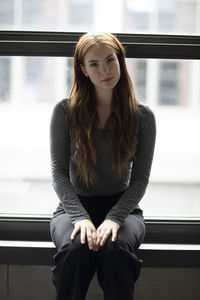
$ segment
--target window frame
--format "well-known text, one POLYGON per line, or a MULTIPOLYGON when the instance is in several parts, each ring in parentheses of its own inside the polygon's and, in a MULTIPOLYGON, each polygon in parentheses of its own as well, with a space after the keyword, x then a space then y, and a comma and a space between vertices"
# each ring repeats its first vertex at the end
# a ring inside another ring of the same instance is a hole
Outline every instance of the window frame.
MULTIPOLYGON (((69 57, 73 57, 74 48, 79 38, 84 32, 55 32, 33 31, 18 31, 0 30, 0 56, 46 56, 69 57)), ((196 35, 182 35, 148 34, 131 34, 115 33, 115 34, 126 48, 126 54, 127 58, 154 58, 161 59, 159 58, 168 59, 200 59, 200 36, 196 35)))
MULTIPOLYGON (((0 33, 0 56, 40 56, 73 57, 74 48, 80 36, 84 32, 54 32, 32 31, 14 31, 2 30, 0 33)), ((172 35, 132 34, 115 33, 125 47, 127 54, 127 58, 140 58, 189 59, 196 60, 200 59, 200 36, 196 35, 172 35)), ((199 244, 200 238, 200 216, 197 220, 176 220, 150 219, 146 220, 147 235, 144 242, 153 243, 162 243, 199 244)), ((49 229, 50 217, 26 217, 22 215, 21 217, 7 217, 0 214, 0 240, 17 240, 50 241, 49 229)))
MULTIPOLYGON (((200 238, 200 221, 194 221, 150 220, 146 220, 146 236, 143 245, 149 245, 148 249, 142 248, 138 249, 138 254, 144 261, 144 267, 151 268, 200 268, 200 250, 193 250, 193 246, 199 244, 200 238), (180 245, 178 250, 176 249, 177 245, 180 245), (159 246, 163 244, 163 248, 159 246)), ((53 257, 56 253, 55 247, 49 246, 45 247, 43 243, 51 241, 49 229, 50 218, 36 218, 18 217, 14 218, 0 217, 0 240, 9 241, 42 242, 41 247, 35 246, 28 247, 15 245, 14 247, 6 246, 0 247, 0 264, 43 265, 53 265, 53 257)))

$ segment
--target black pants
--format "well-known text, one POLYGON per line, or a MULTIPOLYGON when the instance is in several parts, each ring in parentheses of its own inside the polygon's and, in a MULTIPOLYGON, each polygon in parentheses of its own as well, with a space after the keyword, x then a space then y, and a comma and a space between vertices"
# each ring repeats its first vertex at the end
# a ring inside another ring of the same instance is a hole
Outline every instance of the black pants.
MULTIPOLYGON (((54 258, 55 265, 52 269, 53 277, 53 283, 56 290, 56 300, 84 300, 90 283, 96 270, 98 279, 100 285, 104 292, 104 300, 133 300, 134 287, 134 283, 139 276, 141 267, 141 262, 137 257, 135 252, 144 239, 145 231, 145 226, 141 210, 136 210, 127 217, 118 231, 117 241, 112 242, 110 237, 104 246, 100 248, 98 253, 88 249, 88 244, 80 244, 80 234, 72 241, 70 237, 74 227, 69 218, 65 213, 54 216, 51 221, 50 228, 52 239, 55 244, 58 251, 54 258)), ((82 203, 90 215, 93 222, 96 228, 103 222, 108 211, 118 200, 122 193, 104 197, 87 197, 79 196, 82 203)))

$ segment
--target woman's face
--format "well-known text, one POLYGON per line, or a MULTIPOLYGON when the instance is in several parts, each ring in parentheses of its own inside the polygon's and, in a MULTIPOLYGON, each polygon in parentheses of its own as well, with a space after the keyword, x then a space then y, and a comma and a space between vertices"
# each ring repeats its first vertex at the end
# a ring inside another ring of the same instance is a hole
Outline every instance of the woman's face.
POLYGON ((94 86, 96 91, 100 92, 102 90, 112 90, 117 84, 120 78, 120 66, 117 55, 113 49, 108 47, 104 45, 94 45, 87 51, 84 60, 84 65, 81 65, 81 69, 85 76, 89 77, 94 86))

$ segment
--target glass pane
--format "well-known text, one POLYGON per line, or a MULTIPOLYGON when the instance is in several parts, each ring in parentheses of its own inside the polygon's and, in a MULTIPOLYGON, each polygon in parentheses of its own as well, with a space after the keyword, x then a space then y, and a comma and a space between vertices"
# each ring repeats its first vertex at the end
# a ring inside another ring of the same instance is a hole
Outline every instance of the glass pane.
POLYGON ((1 213, 16 214, 51 214, 58 200, 52 188, 51 181, 49 148, 49 123, 53 107, 56 101, 65 97, 71 84, 72 72, 72 59, 68 58, 28 57, 0 57, 0 145, 0 187, 1 213))
POLYGON ((200 0, 142 0, 138 1, 128 0, 100 0, 42 0, 0 0, 0 28, 5 29, 28 30, 77 31, 81 32, 90 31, 130 32, 133 33, 157 33, 180 34, 200 34, 200 0))
MULTIPOLYGON (((72 68, 73 62, 72 58, 24 57, 0 57, 0 64, 0 190, 1 208, 1 213, 12 214, 42 214, 51 215, 58 203, 58 199, 52 187, 51 180, 49 148, 49 126, 52 110, 56 102, 69 95, 72 77, 72 68)), ((171 217, 178 218, 193 217, 200 218, 200 141, 199 137, 200 127, 200 61, 185 60, 127 59, 128 69, 134 84, 137 99, 150 107, 155 112, 157 123, 157 137, 155 154, 150 181, 147 191, 140 205, 144 210, 145 217, 171 217)))

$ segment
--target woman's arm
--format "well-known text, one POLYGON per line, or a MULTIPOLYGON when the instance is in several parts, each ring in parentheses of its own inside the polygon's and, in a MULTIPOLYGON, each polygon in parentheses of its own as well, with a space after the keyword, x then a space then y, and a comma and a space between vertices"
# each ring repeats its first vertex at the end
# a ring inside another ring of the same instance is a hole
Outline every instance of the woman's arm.
POLYGON ((149 181, 149 179, 153 157, 154 151, 156 132, 156 127, 155 118, 153 112, 147 107, 140 105, 140 113, 139 134, 138 149, 137 147, 136 157, 133 163, 130 181, 129 186, 117 203, 109 212, 106 217, 106 218, 114 221, 121 225, 126 217, 133 211, 142 198, 144 194, 149 181))
POLYGON ((70 148, 69 129, 66 122, 67 100, 65 99, 58 103, 55 107, 53 111, 50 127, 50 141, 51 163, 53 183, 53 186, 65 211, 70 218, 73 224, 74 224, 78 221, 85 219, 90 219, 88 214, 82 205, 78 197, 75 192, 73 187, 70 181, 69 170, 70 152, 70 148))

